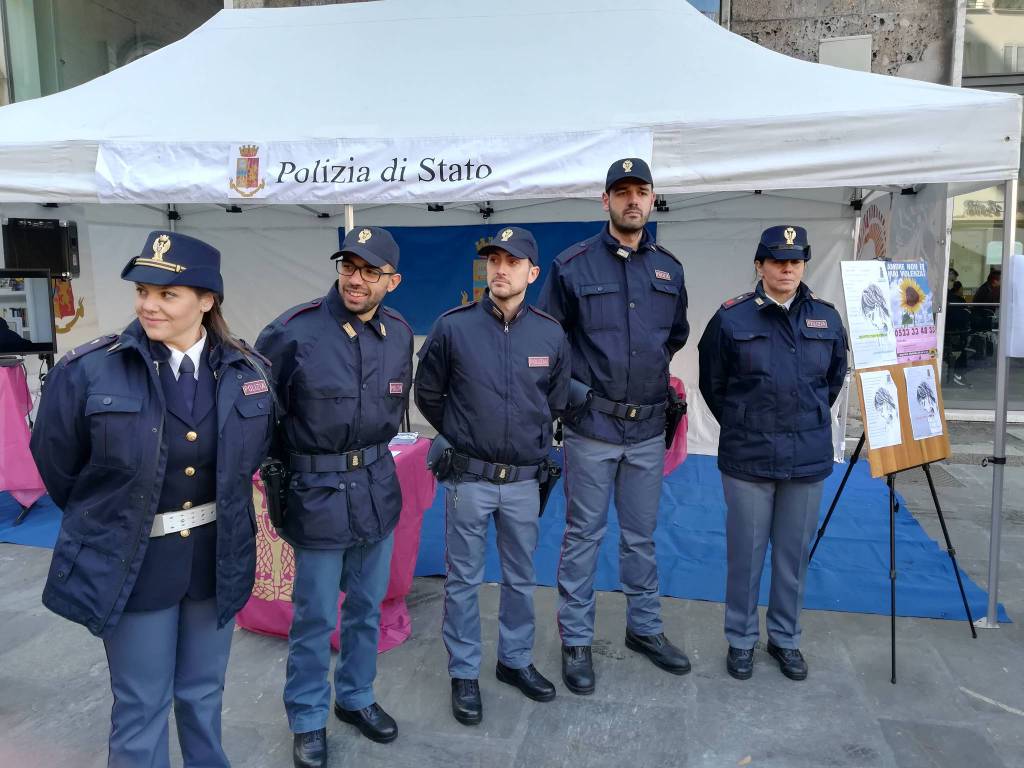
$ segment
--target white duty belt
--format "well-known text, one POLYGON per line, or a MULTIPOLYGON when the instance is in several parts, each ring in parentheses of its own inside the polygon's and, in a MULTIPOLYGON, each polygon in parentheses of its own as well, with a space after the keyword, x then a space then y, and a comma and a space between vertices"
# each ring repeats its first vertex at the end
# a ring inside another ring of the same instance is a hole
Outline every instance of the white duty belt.
POLYGON ((154 519, 150 537, 158 537, 188 529, 195 528, 213 522, 217 516, 215 501, 187 509, 157 514, 154 519))

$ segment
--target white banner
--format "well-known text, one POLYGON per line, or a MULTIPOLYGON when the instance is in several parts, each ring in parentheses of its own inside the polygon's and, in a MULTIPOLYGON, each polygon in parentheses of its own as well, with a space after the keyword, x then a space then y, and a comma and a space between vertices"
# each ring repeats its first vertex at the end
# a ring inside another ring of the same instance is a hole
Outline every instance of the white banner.
POLYGON ((607 169, 616 159, 628 157, 652 158, 652 134, 647 128, 616 131, 588 132, 522 137, 334 140, 312 142, 170 143, 105 142, 99 146, 96 167, 97 194, 102 202, 213 202, 255 200, 265 203, 383 203, 484 201, 494 199, 550 197, 593 197, 603 192, 607 169))

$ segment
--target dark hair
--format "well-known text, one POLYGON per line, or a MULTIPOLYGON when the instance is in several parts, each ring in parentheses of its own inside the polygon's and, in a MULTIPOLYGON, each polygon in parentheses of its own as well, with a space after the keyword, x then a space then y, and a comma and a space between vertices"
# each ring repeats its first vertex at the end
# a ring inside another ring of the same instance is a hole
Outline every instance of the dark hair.
POLYGON ((210 335, 217 343, 232 347, 243 352, 247 352, 239 340, 231 334, 230 330, 221 310, 221 298, 216 294, 202 289, 192 288, 201 296, 207 293, 211 295, 214 302, 210 310, 203 313, 202 324, 210 335))

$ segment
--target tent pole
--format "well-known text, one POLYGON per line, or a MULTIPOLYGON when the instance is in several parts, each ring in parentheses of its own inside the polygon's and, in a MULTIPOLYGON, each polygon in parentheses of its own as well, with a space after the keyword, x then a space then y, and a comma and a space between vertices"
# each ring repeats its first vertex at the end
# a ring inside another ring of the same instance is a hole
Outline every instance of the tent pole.
POLYGON ((354 228, 354 206, 350 204, 345 204, 344 211, 345 232, 346 234, 354 228))
POLYGON ((1003 499, 1007 413, 1008 365, 1008 334, 1010 329, 1012 290, 1012 263, 1015 250, 1015 230, 1017 206, 1018 178, 1007 180, 1005 187, 1003 213, 1004 218, 1002 262, 1003 268, 1000 297, 996 377, 996 396, 994 420, 994 445, 993 456, 988 460, 993 466, 987 616, 978 622, 978 626, 989 628, 998 628, 998 584, 1000 557, 1001 519, 1003 499))
POLYGON ((173 215, 176 211, 176 206, 172 203, 167 205, 168 230, 173 233, 176 232, 176 221, 177 217, 173 215))

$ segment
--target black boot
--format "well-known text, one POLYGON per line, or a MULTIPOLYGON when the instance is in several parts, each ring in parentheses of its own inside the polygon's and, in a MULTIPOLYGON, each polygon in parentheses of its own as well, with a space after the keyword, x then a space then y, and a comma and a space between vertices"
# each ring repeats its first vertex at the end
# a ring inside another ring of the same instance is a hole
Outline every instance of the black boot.
POLYGON ((294 734, 293 760, 295 768, 322 768, 326 766, 327 750, 326 729, 322 728, 315 731, 294 734))
POLYGON ((524 668, 514 669, 506 666, 499 661, 496 666, 496 676, 498 680, 516 687, 527 697, 537 702, 546 702, 555 698, 556 690, 553 684, 537 671, 535 667, 531 664, 524 668))
POLYGON ((348 710, 335 703, 334 710, 336 716, 342 721, 356 726, 365 737, 377 743, 388 743, 397 739, 398 731, 396 721, 376 703, 360 710, 348 710))
POLYGON ((626 647, 647 656, 655 665, 673 674, 682 675, 691 671, 691 664, 685 653, 670 642, 664 634, 650 635, 637 635, 627 628, 625 640, 626 647))
POLYGON ((753 670, 753 658, 754 654, 752 649, 741 649, 730 646, 728 650, 727 659, 727 670, 729 675, 734 678, 740 680, 746 680, 751 678, 753 670))
POLYGON ((453 715, 457 721, 465 725, 475 725, 480 723, 482 719, 482 702, 477 679, 469 679, 451 678, 451 703, 453 715))
POLYGON ((806 679, 808 672, 807 664, 803 658, 801 652, 797 649, 780 648, 769 641, 765 651, 779 662, 781 672, 788 678, 795 681, 801 681, 806 679))
POLYGON ((568 689, 576 695, 588 695, 594 692, 596 685, 596 680, 593 667, 591 646, 568 646, 562 645, 562 675, 563 681, 568 689))

